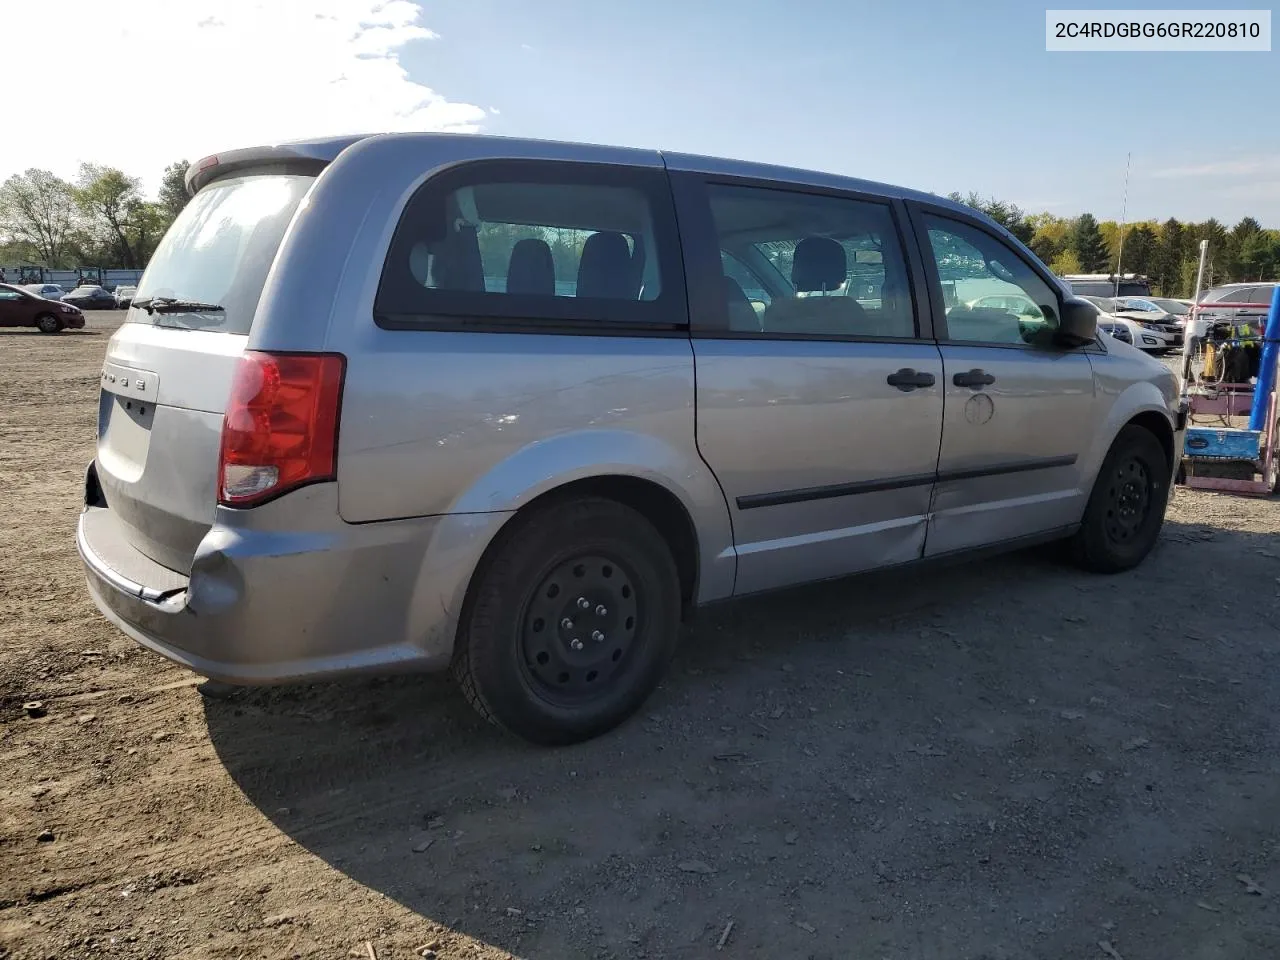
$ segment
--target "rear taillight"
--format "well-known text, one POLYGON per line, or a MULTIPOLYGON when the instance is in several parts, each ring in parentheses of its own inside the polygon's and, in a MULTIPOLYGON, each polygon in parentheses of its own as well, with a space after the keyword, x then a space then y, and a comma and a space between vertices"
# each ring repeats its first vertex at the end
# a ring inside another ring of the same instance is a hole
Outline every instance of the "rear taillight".
POLYGON ((309 483, 335 479, 338 423, 346 358, 337 354, 284 354, 248 351, 239 359, 223 421, 219 463, 218 503, 228 506, 252 506, 309 483))

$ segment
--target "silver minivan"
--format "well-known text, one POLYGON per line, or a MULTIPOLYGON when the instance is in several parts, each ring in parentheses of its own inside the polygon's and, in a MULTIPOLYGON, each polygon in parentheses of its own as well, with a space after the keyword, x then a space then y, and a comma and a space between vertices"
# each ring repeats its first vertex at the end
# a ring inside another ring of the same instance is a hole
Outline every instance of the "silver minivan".
POLYGON ((94 601, 109 619, 140 643, 206 676, 234 684, 266 684, 366 672, 451 669, 470 701, 489 719, 537 743, 572 742, 603 732, 633 712, 661 679, 685 615, 710 602, 869 570, 1062 539, 1086 568, 1110 573, 1137 565, 1157 541, 1185 428, 1174 377, 1163 365, 1095 331, 1096 310, 1075 298, 1019 241, 984 216, 935 196, 838 176, 653 151, 441 134, 401 134, 304 142, 223 153, 194 164, 187 178, 193 197, 158 247, 102 366, 97 457, 88 469, 77 539, 94 601))

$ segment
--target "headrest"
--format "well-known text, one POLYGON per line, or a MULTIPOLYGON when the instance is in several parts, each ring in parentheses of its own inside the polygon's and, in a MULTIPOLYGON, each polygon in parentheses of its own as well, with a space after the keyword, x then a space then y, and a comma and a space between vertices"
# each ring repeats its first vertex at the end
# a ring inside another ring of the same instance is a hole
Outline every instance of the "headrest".
POLYGON ((597 232, 588 237, 584 245, 578 272, 576 296, 615 299, 635 299, 637 292, 630 251, 626 238, 618 232, 597 232))
POLYGON ((826 291, 836 290, 847 278, 847 262, 844 248, 835 240, 824 237, 808 237, 798 243, 794 251, 792 269, 792 284, 798 292, 826 291))
POLYGON ((548 296, 555 296, 555 273, 554 260, 551 249, 545 241, 534 238, 526 238, 517 242, 512 249, 507 272, 506 293, 548 296))

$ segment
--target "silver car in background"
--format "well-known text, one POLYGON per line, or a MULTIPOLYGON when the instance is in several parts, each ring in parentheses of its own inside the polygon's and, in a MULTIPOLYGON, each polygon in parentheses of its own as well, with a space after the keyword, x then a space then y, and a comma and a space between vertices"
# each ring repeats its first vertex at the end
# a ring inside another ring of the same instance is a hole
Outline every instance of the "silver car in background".
POLYGON ((61 301, 66 292, 63 288, 55 284, 34 283, 24 285, 23 288, 34 295, 48 300, 57 301, 61 301))
POLYGON ((1201 329, 1197 331, 1197 336, 1206 336, 1213 326, 1234 327, 1251 331, 1253 335, 1260 336, 1265 326, 1277 281, 1233 283, 1212 288, 1201 295, 1199 302, 1198 321, 1201 329), (1237 304, 1242 306, 1218 307, 1224 303, 1237 304))
POLYGON ((1071 296, 1025 246, 983 215, 932 195, 826 174, 650 151, 438 134, 403 134, 306 142, 222 153, 191 168, 192 199, 159 245, 102 366, 97 459, 88 467, 78 541, 92 596, 105 615, 140 643, 211 678, 238 684, 274 683, 364 672, 451 669, 470 701, 489 719, 537 743, 571 742, 608 730, 635 710, 661 678, 685 614, 713 601, 869 570, 1065 538, 1086 568, 1113 573, 1139 564, 1158 538, 1184 425, 1171 372, 1131 347, 1096 335, 1096 310, 1071 296))

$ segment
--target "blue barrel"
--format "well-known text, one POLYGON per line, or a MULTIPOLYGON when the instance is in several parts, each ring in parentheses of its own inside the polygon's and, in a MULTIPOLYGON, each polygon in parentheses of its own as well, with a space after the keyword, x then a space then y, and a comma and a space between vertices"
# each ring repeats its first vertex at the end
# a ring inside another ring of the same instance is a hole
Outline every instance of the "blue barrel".
POLYGON ((1259 372, 1254 393, 1249 424, 1249 430, 1266 430, 1271 396, 1275 388, 1277 356, 1280 351, 1280 284, 1276 284, 1265 328, 1263 348, 1261 352, 1259 372))

